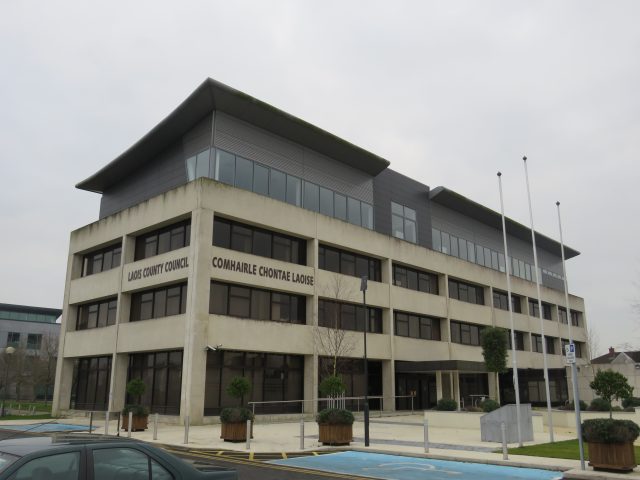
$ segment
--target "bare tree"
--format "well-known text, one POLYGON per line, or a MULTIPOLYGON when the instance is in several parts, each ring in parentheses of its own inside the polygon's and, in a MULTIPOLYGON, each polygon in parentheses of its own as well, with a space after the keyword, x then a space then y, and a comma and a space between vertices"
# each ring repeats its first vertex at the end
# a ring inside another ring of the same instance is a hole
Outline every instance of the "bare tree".
POLYGON ((600 349, 600 340, 598 334, 593 326, 587 326, 586 331, 586 339, 588 351, 589 358, 590 360, 598 356, 600 349))
POLYGON ((343 276, 335 274, 323 292, 331 301, 326 303, 327 310, 324 315, 330 319, 330 325, 323 326, 317 325, 314 327, 313 334, 314 348, 317 354, 321 356, 329 357, 331 362, 328 368, 321 372, 322 377, 329 375, 336 376, 339 372, 340 368, 340 359, 349 355, 353 350, 355 346, 355 337, 349 332, 341 328, 340 322, 340 306, 337 300, 351 300, 354 296, 354 291, 343 276))
POLYGON ((55 381, 55 375, 58 352, 58 336, 52 333, 48 333, 43 337, 40 351, 34 363, 34 378, 36 385, 44 387, 44 395, 45 405, 48 401, 48 394, 55 381))

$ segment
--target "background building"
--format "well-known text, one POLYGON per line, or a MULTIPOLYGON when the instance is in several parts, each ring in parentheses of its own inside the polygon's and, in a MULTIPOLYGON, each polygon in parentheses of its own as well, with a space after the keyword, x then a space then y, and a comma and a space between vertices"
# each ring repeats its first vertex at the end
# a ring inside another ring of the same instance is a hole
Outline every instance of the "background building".
MULTIPOLYGON (((144 400, 157 413, 187 416, 197 424, 229 404, 225 388, 235 375, 247 376, 253 385, 249 401, 305 400, 304 411, 315 411, 319 379, 328 371, 332 352, 322 342, 336 325, 346 335, 338 366, 350 396, 364 395, 362 330, 368 330, 369 395, 384 396, 383 409, 409 408, 406 395, 416 395, 416 408, 432 407, 439 398, 452 398, 468 406, 476 396, 494 392, 493 375, 486 374, 479 345, 480 330, 486 325, 509 326, 504 269, 508 261, 512 269, 516 332, 522 401, 544 403, 542 342, 529 229, 508 219, 510 258, 503 258, 500 215, 444 187, 432 189, 388 168, 390 162, 256 99, 209 79, 151 132, 100 171, 77 186, 102 194, 99 220, 71 233, 54 409, 122 409, 127 379, 143 378, 149 387, 144 400), (368 275, 367 308, 361 306, 360 278, 368 275)), ((579 357, 587 360, 584 301, 572 295, 570 315, 564 310, 559 243, 536 232, 541 275, 544 327, 549 355, 552 402, 563 403, 568 397, 566 369, 561 354, 571 320, 579 357)), ((300 412, 300 404, 272 403, 259 407, 258 413, 300 412)), ((510 373, 500 378, 501 401, 513 401, 514 392, 510 373)), ((565 246, 567 259, 579 253, 565 246)))
POLYGON ((51 399, 55 374, 60 328, 60 324, 56 323, 62 313, 62 309, 45 308, 29 306, 8 304, 0 304, 0 377, 3 399, 12 398, 26 399, 45 398, 51 399))

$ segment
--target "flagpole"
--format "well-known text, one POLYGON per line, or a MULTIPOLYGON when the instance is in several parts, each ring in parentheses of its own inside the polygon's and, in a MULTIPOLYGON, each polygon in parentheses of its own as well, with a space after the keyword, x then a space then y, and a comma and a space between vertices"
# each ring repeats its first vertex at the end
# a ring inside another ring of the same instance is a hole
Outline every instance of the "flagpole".
MULTIPOLYGON (((574 358, 571 364, 574 407, 576 418, 576 428, 579 444, 581 470, 585 470, 584 450, 582 436, 580 403, 578 387, 577 367, 574 358)), ((568 288, 568 282, 565 261, 563 237, 560 210, 560 202, 556 201, 560 238, 562 266, 564 281, 564 289, 568 328, 570 345, 574 344, 572 332, 572 322, 570 310, 568 288)))
POLYGON ((551 408, 550 392, 548 370, 546 340, 544 332, 544 324, 540 285, 540 279, 537 255, 533 217, 527 165, 527 157, 524 155, 523 160, 525 173, 526 185, 530 218, 533 249, 534 263, 538 303, 540 324, 542 341, 544 375, 546 395, 550 441, 552 444, 554 441, 553 424, 551 408))
POLYGON ((501 212, 505 260, 506 270, 505 270, 507 286, 508 303, 511 329, 510 334, 511 335, 513 374, 513 382, 515 391, 518 441, 520 447, 523 447, 521 425, 520 397, 517 364, 514 319, 513 313, 510 274, 510 263, 508 252, 505 217, 504 212, 503 195, 501 179, 501 172, 497 172, 499 187, 501 212))

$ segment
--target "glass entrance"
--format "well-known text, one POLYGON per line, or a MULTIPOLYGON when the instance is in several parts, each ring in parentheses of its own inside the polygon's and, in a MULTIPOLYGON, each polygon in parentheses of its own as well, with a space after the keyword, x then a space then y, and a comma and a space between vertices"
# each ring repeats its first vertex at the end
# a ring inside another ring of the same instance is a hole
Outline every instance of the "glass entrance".
MULTIPOLYGON (((396 376, 396 395, 401 396, 405 396, 414 395, 413 406, 414 410, 422 410, 431 408, 435 406, 437 401, 436 382, 436 378, 435 374, 399 373, 396 376)), ((412 410, 411 398, 396 398, 396 410, 412 410)))

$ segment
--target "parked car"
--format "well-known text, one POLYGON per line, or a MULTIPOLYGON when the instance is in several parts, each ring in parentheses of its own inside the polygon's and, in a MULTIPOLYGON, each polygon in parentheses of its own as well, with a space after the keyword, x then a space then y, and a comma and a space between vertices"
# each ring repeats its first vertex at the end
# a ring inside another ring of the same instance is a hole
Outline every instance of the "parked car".
POLYGON ((53 436, 31 436, 0 441, 0 480, 168 480, 237 480, 237 471, 219 468, 213 466, 196 468, 185 461, 163 450, 141 442, 120 440, 67 439, 53 436))

